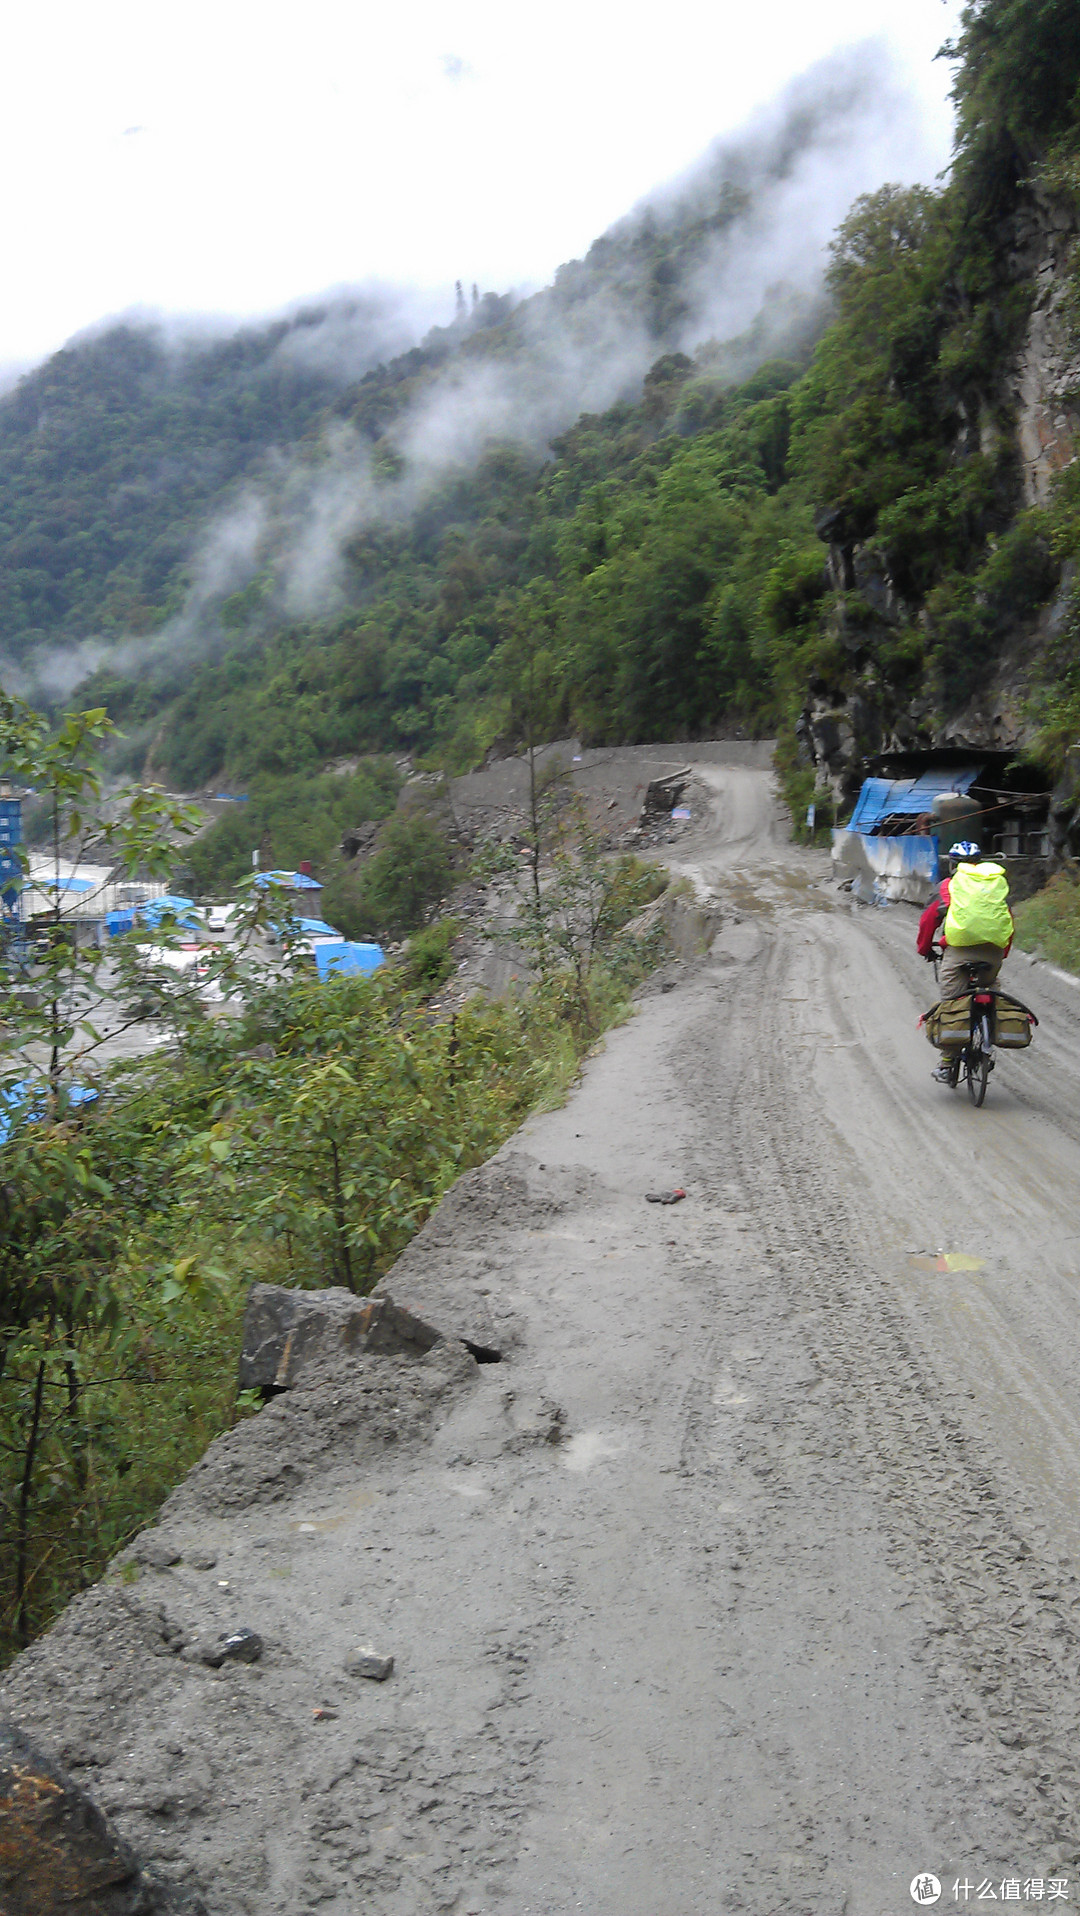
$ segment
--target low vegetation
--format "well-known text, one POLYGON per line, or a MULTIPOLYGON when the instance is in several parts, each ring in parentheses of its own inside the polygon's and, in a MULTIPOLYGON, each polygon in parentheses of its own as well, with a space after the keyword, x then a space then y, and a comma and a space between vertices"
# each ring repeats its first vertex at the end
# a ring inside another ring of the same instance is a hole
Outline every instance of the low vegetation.
MULTIPOLYGON (((115 970, 148 935, 137 931, 102 955, 59 937, 31 976, 42 1002, 32 1009, 14 992, 2 1002, 8 1049, 0 1087, 0 1657, 24 1645, 151 1515, 172 1484, 236 1414, 235 1365, 243 1303, 251 1280, 369 1290, 457 1175, 488 1157, 533 1108, 560 1098, 597 1033, 625 1012, 629 991, 656 956, 656 940, 626 937, 624 926, 664 879, 633 860, 604 860, 584 824, 571 832, 564 807, 558 839, 538 847, 543 906, 531 923, 539 939, 535 985, 512 999, 464 1004, 452 1017, 434 1014, 429 1000, 450 970, 453 921, 433 922, 413 937, 402 963, 368 978, 313 979, 288 934, 283 959, 264 969, 228 946, 216 963, 235 1010, 212 1016, 200 992, 179 982, 158 1004, 172 1042, 134 1061, 98 1069, 97 1011, 73 1016, 71 1004, 115 1001, 115 970), (77 1087, 98 1092, 95 1104, 77 1102, 77 1087)), ((72 716, 55 735, 16 701, 4 704, 0 766, 54 796, 58 844, 109 842, 131 869, 166 866, 187 816, 158 800, 97 816, 95 757, 109 730, 101 711, 72 716)), ((279 908, 253 889, 247 911, 252 922, 279 908)))
POLYGON ((1073 868, 1059 872, 1037 895, 1015 906, 1016 941, 1020 948, 1040 955, 1076 974, 1080 974, 1080 877, 1073 868))
POLYGON ((347 936, 393 944, 427 924, 454 884, 456 875, 452 848, 438 825, 421 811, 410 815, 395 814, 383 827, 376 850, 369 857, 337 870, 324 891, 320 907, 347 936))

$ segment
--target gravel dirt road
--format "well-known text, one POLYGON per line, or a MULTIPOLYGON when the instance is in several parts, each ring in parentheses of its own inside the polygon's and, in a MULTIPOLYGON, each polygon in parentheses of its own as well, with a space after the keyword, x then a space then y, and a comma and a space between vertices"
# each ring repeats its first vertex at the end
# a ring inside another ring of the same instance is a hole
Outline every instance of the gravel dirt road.
POLYGON ((720 902, 724 923, 707 959, 651 986, 635 1018, 609 1037, 563 1110, 533 1118, 491 1164, 463 1179, 400 1261, 384 1288, 502 1359, 477 1365, 458 1345, 315 1376, 220 1442, 168 1505, 143 1557, 182 1560, 90 1591, 5 1677, 0 1703, 71 1766, 145 1856, 202 1893, 212 1916, 571 1916, 903 1916, 916 1875, 941 1879, 940 1910, 1002 1901, 1080 1903, 1080 1178, 1080 987, 1014 956, 1005 976, 1043 1019, 1030 1053, 1000 1059, 982 1111, 930 1080, 935 1057, 915 1026, 933 983, 914 951, 915 912, 856 909, 829 887, 826 857, 790 848, 766 773, 714 751, 697 769, 713 808, 671 859, 720 902), (266 1638, 262 1663, 211 1671, 174 1647, 185 1635, 243 1624, 266 1638), (348 1651, 367 1642, 397 1659, 381 1685, 345 1674, 348 1651), (645 1192, 683 1185, 688 1197, 670 1208, 645 1203, 645 1192), (937 1252, 964 1253, 968 1269, 932 1269, 937 1252))

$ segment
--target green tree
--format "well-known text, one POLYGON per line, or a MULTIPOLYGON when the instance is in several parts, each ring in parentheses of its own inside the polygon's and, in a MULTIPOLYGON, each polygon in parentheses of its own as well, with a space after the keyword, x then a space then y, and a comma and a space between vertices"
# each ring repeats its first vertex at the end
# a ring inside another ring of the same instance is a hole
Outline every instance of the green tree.
POLYGON ((1018 189, 1055 139, 1075 131, 1080 80, 1080 19, 1070 0, 971 0, 962 11, 960 36, 946 50, 956 63, 953 97, 957 104, 957 183, 969 210, 983 217, 997 217, 1009 209, 1018 189))
POLYGON ((454 883, 453 853, 446 837, 429 817, 421 811, 411 816, 399 813, 390 818, 382 829, 377 850, 361 864, 359 872, 343 874, 326 887, 321 904, 332 920, 350 935, 395 943, 427 923, 454 883))
MULTIPOLYGON (((19 699, 0 693, 0 770, 36 791, 45 815, 52 875, 37 874, 36 883, 54 898, 46 943, 29 1000, 8 975, 0 1007, 10 1044, 0 1071, 0 1425, 6 1458, 15 1467, 2 1492, 4 1527, 13 1560, 11 1596, 13 1630, 21 1642, 30 1634, 31 1531, 46 1464, 51 1477, 70 1477, 77 1494, 85 1490, 88 1435, 84 1409, 98 1359, 122 1367, 130 1354, 131 1327, 122 1307, 113 1269, 121 1248, 110 1183, 95 1169, 80 1129, 76 1101, 87 1089, 71 1082, 76 1051, 84 1079, 86 1062, 104 1041, 98 1015, 111 1004, 116 970, 109 955, 80 943, 63 905, 62 862, 94 852, 130 875, 167 873, 178 833, 192 828, 186 810, 142 787, 113 794, 103 810, 98 753, 111 728, 103 710, 69 714, 55 730, 19 699)), ((19 848, 25 872, 29 862, 25 846, 19 848)))
POLYGON ((592 827, 580 798, 559 778, 542 791, 536 810, 536 835, 524 864, 516 852, 504 845, 487 858, 488 870, 510 876, 516 896, 516 914, 510 928, 503 922, 489 928, 492 935, 505 941, 509 932, 580 1043, 588 1043, 602 1027, 607 1011, 615 941, 623 926, 639 909, 666 888, 667 874, 627 856, 614 859, 605 851, 601 835, 592 827))
MULTIPOLYGON (((44 949, 35 972, 33 998, 5 991, 0 1008, 17 1038, 7 1065, 0 1070, 0 1085, 41 1070, 50 1100, 59 1094, 74 1042, 85 1060, 105 1042, 96 1020, 103 1009, 113 1005, 114 963, 109 952, 79 940, 74 905, 69 903, 63 865, 93 858, 106 860, 117 876, 162 878, 176 865, 178 839, 196 828, 195 812, 149 787, 135 786, 115 790, 103 805, 100 749, 114 729, 103 709, 68 714, 55 729, 21 700, 0 692, 0 773, 32 789, 43 812, 48 851, 39 861, 35 885, 52 899, 44 949)), ((18 847, 25 877, 31 863, 26 846, 18 847)))

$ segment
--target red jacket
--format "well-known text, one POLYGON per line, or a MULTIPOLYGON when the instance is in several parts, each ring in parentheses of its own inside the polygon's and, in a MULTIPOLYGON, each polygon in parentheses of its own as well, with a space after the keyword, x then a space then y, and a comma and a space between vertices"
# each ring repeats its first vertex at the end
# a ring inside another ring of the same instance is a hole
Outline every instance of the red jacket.
POLYGON ((941 881, 938 892, 925 908, 920 918, 917 939, 917 950, 920 956, 930 960, 934 955, 934 941, 939 928, 947 912, 950 900, 949 879, 941 881))
MULTIPOLYGON (((930 960, 934 955, 934 940, 948 910, 950 901, 950 882, 947 877, 939 885, 938 893, 925 908, 920 918, 917 936, 917 949, 920 956, 930 960)), ((1012 937, 1005 949, 1006 956, 1011 948, 1012 937)))

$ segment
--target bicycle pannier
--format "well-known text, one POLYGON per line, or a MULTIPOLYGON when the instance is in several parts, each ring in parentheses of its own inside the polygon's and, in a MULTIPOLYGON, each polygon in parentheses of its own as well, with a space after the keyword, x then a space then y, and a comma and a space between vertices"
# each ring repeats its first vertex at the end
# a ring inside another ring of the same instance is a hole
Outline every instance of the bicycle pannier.
POLYGON ((948 1049, 962 1047, 967 1041, 970 1030, 970 996, 964 996, 944 1001, 934 1006, 925 1014, 924 1024, 928 1041, 938 1049, 948 1049))
POLYGON ((1032 1042, 1033 1015, 1018 1001, 1005 997, 1003 993, 997 998, 996 1013, 996 1045, 1001 1048, 1024 1048, 1032 1042))

